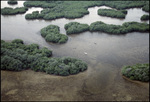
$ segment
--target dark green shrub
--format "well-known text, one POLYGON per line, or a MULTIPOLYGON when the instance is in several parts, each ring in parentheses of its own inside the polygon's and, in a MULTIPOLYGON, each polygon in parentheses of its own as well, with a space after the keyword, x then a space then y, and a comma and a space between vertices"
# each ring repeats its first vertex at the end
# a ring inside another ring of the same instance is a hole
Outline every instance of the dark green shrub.
POLYGON ((90 28, 89 28, 91 32, 95 31, 99 31, 112 34, 125 34, 131 32, 136 32, 134 31, 141 32, 148 32, 149 30, 149 24, 144 23, 132 22, 126 22, 121 25, 106 24, 100 21, 96 21, 98 22, 91 23, 90 28))
POLYGON ((21 44, 25 44, 22 42, 24 41, 20 39, 16 39, 12 41, 12 43, 21 44))
POLYGON ((51 50, 47 50, 49 49, 45 47, 44 48, 35 50, 31 53, 33 54, 31 55, 40 54, 44 57, 48 57, 52 56, 52 51, 51 50))
POLYGON ((99 9, 98 11, 98 15, 110 17, 115 18, 125 18, 125 17, 127 13, 127 11, 125 10, 120 10, 106 9, 99 9))
POLYGON ((122 1, 104 1, 105 6, 107 6, 118 9, 119 10, 133 8, 140 8, 144 6, 145 4, 146 6, 146 2, 144 1, 126 1, 120 0, 122 1))
MULTIPOLYGON (((84 15, 89 14, 88 10, 86 10, 90 7, 99 6, 108 6, 116 9, 119 10, 127 9, 132 8, 141 8, 145 11, 149 11, 149 2, 147 1, 115 1, 109 1, 105 0, 107 1, 28 1, 24 2, 24 6, 29 7, 40 7, 44 8, 41 13, 41 18, 40 17, 34 17, 30 15, 30 16, 26 17, 26 19, 30 18, 31 19, 40 19, 38 18, 48 20, 52 20, 60 18, 66 18, 71 19, 83 17, 84 15)), ((124 11, 122 13, 126 14, 128 12, 124 11)), ((117 14, 117 17, 119 17, 120 14, 117 14)), ((121 18, 123 18, 125 17, 121 15, 121 18)), ((36 16, 38 16, 37 14, 36 16)))
POLYGON ((1 40, 1 43, 5 43, 5 41, 3 40, 1 40))
POLYGON ((90 30, 89 29, 89 26, 86 24, 81 24, 77 22, 71 22, 65 25, 66 33, 69 34, 73 34, 80 33, 86 31, 90 30))
POLYGON ((47 8, 51 8, 55 6, 55 3, 52 3, 55 1, 50 2, 52 1, 27 1, 29 2, 24 2, 24 6, 29 7, 38 7, 47 8))
MULTIPOLYGON (((36 44, 24 45, 22 40, 18 39, 17 39, 10 42, 6 42, 2 40, 1 41, 1 70, 13 70, 18 71, 30 68, 35 71, 47 72, 45 73, 50 74, 51 74, 63 76, 67 76, 71 74, 76 74, 87 69, 87 67, 86 63, 80 60, 73 58, 68 57, 58 58, 50 58, 51 54, 52 56, 52 51, 45 48, 39 49, 39 45, 36 44)), ((52 29, 51 31, 53 31, 52 29)))
POLYGON ((141 20, 149 20, 149 15, 143 15, 141 18, 141 20))
POLYGON ((8 1, 7 2, 7 3, 13 5, 17 4, 19 3, 15 0, 10 0, 8 1))
POLYGON ((30 14, 26 14, 25 17, 27 19, 39 19, 43 18, 43 15, 38 12, 40 11, 34 11, 30 14))
POLYGON ((135 64, 137 65, 129 66, 125 66, 123 67, 121 72, 122 72, 123 75, 131 79, 132 80, 147 81, 149 81, 149 64, 135 64))
POLYGON ((23 69, 23 63, 20 61, 9 56, 5 55, 6 56, 1 57, 1 69, 8 70, 10 70, 19 71, 23 69))
POLYGON ((145 4, 142 8, 143 11, 148 12, 149 12, 149 0, 148 2, 147 0, 146 5, 145 4))
POLYGON ((59 33, 59 27, 55 25, 49 25, 49 26, 42 28, 40 32, 41 32, 41 36, 44 37, 47 42, 60 43, 65 43, 68 39, 68 37, 66 35, 62 34, 59 33))
POLYGON ((1 10, 1 14, 4 15, 9 15, 22 14, 24 13, 29 9, 25 7, 21 7, 13 8, 15 9, 8 7, 3 8, 1 10))

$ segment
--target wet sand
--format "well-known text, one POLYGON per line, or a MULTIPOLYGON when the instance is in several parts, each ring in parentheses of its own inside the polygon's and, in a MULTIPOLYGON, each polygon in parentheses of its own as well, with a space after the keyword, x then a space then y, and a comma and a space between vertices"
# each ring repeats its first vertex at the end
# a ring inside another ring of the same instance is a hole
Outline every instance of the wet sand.
MULTIPOLYGON (((59 57, 68 56, 77 58, 82 60, 88 63, 88 70, 82 73, 65 77, 51 75, 41 72, 35 72, 31 70, 25 70, 20 72, 4 71, 1 70, 1 100, 4 101, 149 101, 149 83, 144 85, 139 84, 131 82, 123 78, 120 72, 123 65, 133 65, 137 63, 149 63, 149 33, 141 33, 135 32, 124 35, 110 35, 105 33, 99 32, 90 33, 92 32, 86 32, 79 34, 73 35, 69 35, 69 39, 67 43, 59 45, 57 44, 48 43, 41 37, 40 33, 40 29, 46 26, 52 24, 60 26, 60 32, 65 34, 64 25, 67 23, 74 21, 90 24, 96 21, 102 21, 109 24, 121 24, 127 21, 134 21, 141 22, 140 17, 147 12, 143 12, 141 8, 137 8, 129 9, 126 18, 123 20, 118 19, 114 19, 107 17, 102 17, 97 15, 97 9, 102 8, 109 8, 102 5, 102 7, 94 7, 88 9, 90 13, 82 18, 72 20, 64 19, 64 18, 56 20, 51 21, 39 20, 25 20, 25 14, 12 16, 1 16, 1 21, 2 28, 1 35, 1 39, 8 41, 16 39, 20 39, 24 40, 25 44, 35 43, 40 45, 40 47, 46 47, 53 50, 53 57, 59 57), (83 54, 87 51, 87 55, 83 54)), ((7 6, 7 2, 3 1, 6 2, 3 7, 7 6)), ((35 8, 31 9, 32 12, 35 8)), ((42 10, 37 8, 36 10, 42 10)))
POLYGON ((122 76, 124 79, 133 83, 135 83, 145 87, 148 89, 149 87, 149 82, 144 82, 136 80, 130 80, 132 79, 125 77, 127 76, 122 75, 122 76))
POLYGON ((102 62, 101 63, 95 64, 95 68, 89 65, 89 69, 86 71, 82 73, 80 73, 76 75, 72 75, 65 77, 50 75, 47 74, 42 72, 35 72, 31 70, 26 70, 18 72, 5 71, 1 71, 1 97, 2 101, 55 101, 149 101, 149 87, 149 83, 145 83, 146 87, 140 84, 134 83, 127 80, 126 80, 120 76, 120 71, 110 69, 114 66, 106 64, 104 69, 102 62), (105 68, 109 69, 109 71, 107 70, 106 72, 105 68), (111 76, 105 76, 105 74, 108 75, 108 74, 111 76), (94 70, 91 69, 96 69, 94 70))

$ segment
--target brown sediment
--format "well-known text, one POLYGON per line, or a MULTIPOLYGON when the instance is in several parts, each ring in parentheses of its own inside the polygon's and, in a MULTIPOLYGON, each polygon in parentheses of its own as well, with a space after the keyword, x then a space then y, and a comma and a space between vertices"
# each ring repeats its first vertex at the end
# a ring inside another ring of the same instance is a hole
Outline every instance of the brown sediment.
POLYGON ((136 80, 130 80, 132 79, 125 77, 127 76, 122 75, 122 76, 124 79, 129 81, 143 86, 147 88, 149 88, 149 82, 144 82, 136 80))

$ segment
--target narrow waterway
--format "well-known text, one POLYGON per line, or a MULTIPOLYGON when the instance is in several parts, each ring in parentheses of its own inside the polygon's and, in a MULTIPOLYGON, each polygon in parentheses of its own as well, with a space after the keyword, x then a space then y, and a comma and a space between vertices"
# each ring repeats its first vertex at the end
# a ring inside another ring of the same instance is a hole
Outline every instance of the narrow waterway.
MULTIPOLYGON (((69 35, 69 39, 67 43, 63 44, 58 44, 48 43, 41 37, 40 33, 40 29, 46 26, 52 24, 60 26, 60 32, 66 34, 64 29, 64 25, 70 22, 77 21, 77 22, 90 24, 96 21, 103 21, 104 23, 121 25, 122 23, 132 21, 141 22, 140 17, 144 14, 148 14, 140 8, 127 9, 128 13, 125 19, 119 19, 107 17, 104 17, 97 15, 97 10, 100 8, 110 8, 105 6, 99 7, 94 7, 87 9, 90 13, 81 18, 75 19, 67 19, 63 18, 55 20, 50 21, 40 20, 25 20, 25 14, 21 14, 12 16, 5 16, 1 15, 1 39, 8 41, 15 39, 23 39, 26 44, 36 43, 43 47, 47 47, 53 50, 53 57, 59 57, 68 56, 77 58, 87 62, 88 66, 88 70, 82 73, 65 77, 56 76, 50 75, 40 72, 35 72, 31 70, 27 70, 19 72, 1 71, 1 96, 2 100, 21 100, 30 101, 42 100, 53 101, 68 100, 84 101, 89 100, 112 101, 110 100, 119 101, 139 101, 143 100, 148 101, 149 99, 149 83, 145 83, 145 85, 136 84, 123 79, 120 73, 122 66, 127 65, 132 65, 138 63, 149 63, 149 33, 142 33, 136 32, 130 33, 123 35, 112 35, 104 33, 98 32, 90 33, 92 32, 86 32, 79 34, 73 35, 69 35), (87 55, 84 54, 86 51, 87 55)), ((25 13, 30 13, 37 10, 41 11, 43 8, 31 8, 25 13)), ((1 1, 1 8, 11 6, 5 1, 1 1)), ((12 7, 19 7, 23 6, 23 1, 19 1, 17 5, 12 7)), ((145 22, 148 23, 149 21, 145 22)))

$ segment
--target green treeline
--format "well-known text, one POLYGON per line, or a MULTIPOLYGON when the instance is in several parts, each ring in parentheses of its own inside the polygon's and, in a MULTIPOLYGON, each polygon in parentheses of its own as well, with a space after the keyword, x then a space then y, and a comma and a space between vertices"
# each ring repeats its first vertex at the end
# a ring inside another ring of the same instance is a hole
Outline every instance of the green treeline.
POLYGON ((148 32, 149 30, 149 24, 145 23, 133 22, 126 22, 121 25, 119 25, 107 24, 101 21, 96 21, 98 22, 91 23, 89 27, 87 24, 81 24, 77 22, 71 22, 65 25, 65 27, 67 34, 71 34, 80 33, 86 31, 94 32, 99 31, 111 34, 125 34, 131 32, 148 32))
POLYGON ((139 19, 144 20, 149 20, 149 15, 144 15, 139 19))
POLYGON ((122 1, 103 1, 105 2, 104 5, 107 6, 120 10, 132 8, 140 8, 146 5, 149 1, 126 1, 120 0, 122 1))
MULTIPOLYGON (((99 6, 107 6, 120 10, 131 8, 137 8, 135 7, 141 8, 145 8, 144 6, 147 5, 146 8, 149 7, 147 4, 148 1, 26 1, 25 3, 24 1, 24 6, 27 7, 40 7, 45 8, 39 13, 33 14, 34 12, 33 13, 29 15, 27 13, 26 19, 42 19, 40 18, 47 20, 52 20, 60 18, 67 18, 69 19, 80 18, 87 14, 89 14, 88 8, 90 7, 99 6)), ((144 11, 148 9, 143 9, 144 11)))
POLYGON ((30 68, 35 71, 38 71, 45 72, 48 74, 52 74, 56 75, 65 76, 72 74, 76 74, 80 72, 85 71, 87 68, 87 64, 84 62, 80 60, 73 58, 68 57, 56 58, 52 58, 52 51, 45 48, 39 49, 39 46, 36 44, 24 45, 24 43, 22 40, 18 39, 17 39, 10 42, 6 42, 3 40, 1 40, 1 70, 5 70, 18 71, 24 70, 30 68))
POLYGON ((89 29, 89 26, 86 24, 81 24, 77 22, 71 22, 65 25, 65 29, 67 34, 73 34, 80 33, 86 31, 90 30, 89 29))
POLYGON ((144 23, 132 22, 126 22, 121 25, 106 24, 100 21, 99 21, 92 23, 90 26, 90 30, 91 32, 95 31, 99 31, 112 34, 125 34, 131 32, 148 32, 149 30, 149 24, 144 23))
POLYGON ((27 7, 21 7, 13 8, 15 9, 8 7, 3 8, 1 10, 1 14, 4 15, 10 15, 21 14, 25 13, 28 9, 27 7))
POLYGON ((9 3, 7 4, 14 5, 19 3, 15 0, 10 0, 6 2, 9 3))
MULTIPOLYGON (((44 1, 30 1, 24 2, 24 6, 29 7, 38 7, 47 8, 51 8, 55 6, 56 6, 55 1, 46 1, 42 0, 44 1)), ((61 2, 60 0, 59 2, 61 2)))
POLYGON ((71 19, 74 18, 79 18, 85 16, 83 15, 90 13, 86 10, 88 9, 83 7, 82 6, 79 2, 73 1, 71 2, 73 2, 72 4, 69 0, 68 2, 64 1, 36 1, 38 2, 34 1, 27 1, 29 2, 25 2, 24 5, 24 6, 29 7, 39 7, 46 8, 42 10, 40 14, 39 12, 36 16, 32 16, 33 14, 33 13, 27 16, 26 15, 26 19, 35 19, 42 18, 46 20, 53 20, 59 18, 64 18, 62 17, 71 19), (36 17, 37 16, 39 17, 36 17))
POLYGON ((36 44, 24 45, 24 42, 23 41, 19 39, 16 39, 11 42, 6 42, 2 40, 1 41, 1 69, 12 70, 18 71, 23 70, 29 68, 36 58, 40 57, 38 56, 45 57, 50 57, 52 55, 52 51, 47 49, 48 48, 45 48, 39 49, 39 46, 36 44))
MULTIPOLYGON (((87 14, 89 14, 89 11, 87 10, 89 7, 100 6, 108 6, 114 8, 118 10, 121 10, 130 8, 134 8, 138 7, 139 8, 143 8, 141 9, 149 13, 149 1, 49 1, 45 0, 47 1, 28 1, 24 2, 24 6, 27 7, 40 7, 44 8, 40 13, 34 12, 31 14, 27 14, 26 19, 40 19, 51 20, 61 18, 67 18, 69 19, 80 18, 87 14)), ((21 10, 19 11, 15 9, 9 8, 9 10, 7 6, 7 8, 3 8, 0 10, 4 13, 1 14, 8 15, 9 15, 21 13, 21 11, 22 11, 24 14, 27 9, 24 11, 25 10, 21 10)), ((11 2, 16 2, 12 0, 11 2)), ((22 6, 20 9, 23 8, 22 6)))
POLYGON ((125 17, 127 13, 127 11, 125 10, 120 10, 106 9, 99 9, 98 11, 98 15, 110 17, 115 18, 125 18, 125 17))
POLYGON ((42 28, 40 32, 42 37, 44 37, 47 42, 59 43, 63 43, 67 42, 68 38, 66 35, 62 34, 60 34, 60 31, 58 26, 54 25, 49 25, 49 26, 42 28))
POLYGON ((27 19, 39 19, 43 18, 43 15, 38 13, 40 12, 38 11, 34 11, 30 14, 26 14, 25 17, 27 19))
POLYGON ((145 4, 142 8, 143 11, 148 12, 149 12, 149 0, 148 2, 147 0, 146 5, 145 4))
POLYGON ((129 66, 125 66, 123 67, 121 72, 122 72, 123 75, 131 79, 132 80, 137 80, 145 82, 148 82, 149 80, 149 64, 135 64, 137 65, 129 66))

